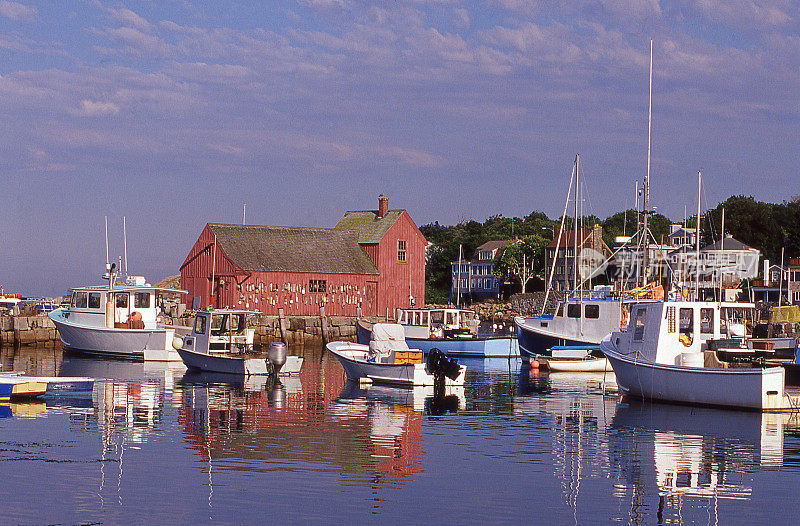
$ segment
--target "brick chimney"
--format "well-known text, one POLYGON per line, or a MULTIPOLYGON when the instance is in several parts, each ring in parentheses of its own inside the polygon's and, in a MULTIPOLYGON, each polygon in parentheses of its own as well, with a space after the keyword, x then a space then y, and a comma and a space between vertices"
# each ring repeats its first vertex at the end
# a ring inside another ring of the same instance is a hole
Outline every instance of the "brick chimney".
POLYGON ((379 197, 378 210, 377 218, 381 218, 385 217, 388 212, 388 197, 384 197, 384 195, 380 193, 379 197))

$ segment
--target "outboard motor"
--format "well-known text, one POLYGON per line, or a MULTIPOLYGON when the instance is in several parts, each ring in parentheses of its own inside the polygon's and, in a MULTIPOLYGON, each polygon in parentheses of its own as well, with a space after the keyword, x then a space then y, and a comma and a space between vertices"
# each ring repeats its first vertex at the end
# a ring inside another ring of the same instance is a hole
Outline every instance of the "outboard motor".
POLYGON ((451 359, 443 352, 437 348, 434 348, 429 352, 426 364, 426 372, 432 375, 436 378, 441 377, 447 377, 452 380, 456 380, 460 373, 460 367, 456 359, 451 359))
POLYGON ((286 362, 287 351, 285 343, 279 342, 270 342, 268 349, 267 358, 269 363, 272 367, 275 375, 279 374, 280 370, 286 362))
POLYGON ((434 399, 440 399, 444 397, 444 393, 445 377, 456 380, 461 372, 457 360, 448 358, 446 354, 437 348, 433 348, 429 353, 426 363, 426 372, 434 376, 434 399))

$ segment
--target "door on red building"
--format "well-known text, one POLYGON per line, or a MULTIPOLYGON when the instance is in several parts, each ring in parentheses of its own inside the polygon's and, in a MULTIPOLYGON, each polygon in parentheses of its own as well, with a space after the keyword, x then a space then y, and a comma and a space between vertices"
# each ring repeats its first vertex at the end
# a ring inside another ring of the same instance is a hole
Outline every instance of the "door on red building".
POLYGON ((365 310, 364 314, 370 316, 376 315, 377 311, 377 283, 371 282, 366 283, 365 300, 365 310))

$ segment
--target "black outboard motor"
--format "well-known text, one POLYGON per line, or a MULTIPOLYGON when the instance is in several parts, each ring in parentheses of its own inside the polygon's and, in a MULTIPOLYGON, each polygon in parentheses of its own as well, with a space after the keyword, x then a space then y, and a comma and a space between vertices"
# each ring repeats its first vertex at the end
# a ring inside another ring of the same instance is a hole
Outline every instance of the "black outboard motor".
POLYGON ((436 378, 441 377, 447 377, 452 380, 456 380, 460 373, 460 367, 456 359, 451 359, 443 352, 437 348, 434 348, 429 352, 426 364, 426 372, 432 375, 436 378))
POLYGON ((426 372, 434 376, 434 399, 439 399, 444 397, 444 393, 445 377, 456 380, 461 372, 457 360, 448 358, 446 354, 437 348, 433 348, 429 353, 426 363, 426 372))

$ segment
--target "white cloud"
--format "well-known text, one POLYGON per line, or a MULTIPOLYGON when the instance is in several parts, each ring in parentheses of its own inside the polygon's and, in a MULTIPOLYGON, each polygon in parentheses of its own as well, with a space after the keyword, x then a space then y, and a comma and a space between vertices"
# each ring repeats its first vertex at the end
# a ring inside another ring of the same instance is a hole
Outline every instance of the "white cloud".
POLYGON ((36 8, 15 2, 4 0, 0 2, 0 15, 15 20, 23 20, 30 21, 36 18, 37 12, 36 8))
MULTIPOLYGON (((788 13, 791 9, 784 0, 770 0, 765 2, 756 0, 695 0, 694 5, 707 19, 732 27, 746 28, 759 27, 773 27, 786 26, 792 23, 793 17, 788 13)), ((797 8, 795 3, 795 12, 797 8)))
POLYGON ((149 31, 152 25, 146 20, 131 10, 126 8, 114 9, 109 7, 109 12, 114 19, 126 26, 138 28, 144 31, 149 31))
POLYGON ((85 99, 81 101, 80 106, 79 113, 84 116, 93 117, 113 115, 118 114, 121 108, 117 104, 110 102, 93 101, 85 99))

